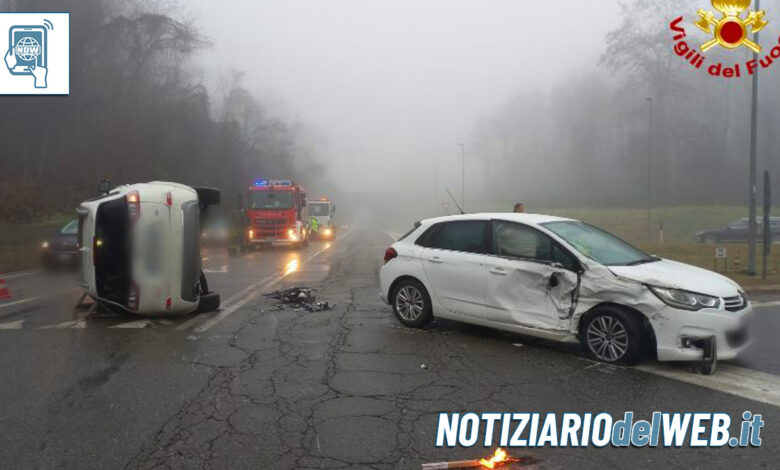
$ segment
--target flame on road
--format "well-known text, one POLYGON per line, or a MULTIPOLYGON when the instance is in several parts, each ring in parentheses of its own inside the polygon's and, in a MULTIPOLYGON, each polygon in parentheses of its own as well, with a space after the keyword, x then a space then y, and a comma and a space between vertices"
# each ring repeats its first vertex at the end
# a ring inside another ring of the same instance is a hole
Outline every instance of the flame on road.
POLYGON ((502 448, 497 448, 494 454, 491 458, 487 459, 484 458, 480 459, 479 464, 483 467, 492 469, 496 467, 496 465, 504 463, 508 461, 508 457, 506 452, 502 448))

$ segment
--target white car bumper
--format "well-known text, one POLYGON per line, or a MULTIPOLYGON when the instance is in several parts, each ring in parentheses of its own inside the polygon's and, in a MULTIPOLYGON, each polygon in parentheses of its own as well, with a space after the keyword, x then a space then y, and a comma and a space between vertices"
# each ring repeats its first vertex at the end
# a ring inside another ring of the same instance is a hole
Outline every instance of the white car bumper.
POLYGON ((749 346, 748 325, 753 313, 753 306, 749 305, 736 313, 720 309, 716 310, 706 309, 698 311, 690 311, 667 307, 661 310, 649 320, 653 328, 656 338, 658 359, 662 361, 693 361, 702 360, 705 352, 696 344, 696 340, 704 340, 715 337, 718 360, 726 360, 735 358, 745 349, 749 346))

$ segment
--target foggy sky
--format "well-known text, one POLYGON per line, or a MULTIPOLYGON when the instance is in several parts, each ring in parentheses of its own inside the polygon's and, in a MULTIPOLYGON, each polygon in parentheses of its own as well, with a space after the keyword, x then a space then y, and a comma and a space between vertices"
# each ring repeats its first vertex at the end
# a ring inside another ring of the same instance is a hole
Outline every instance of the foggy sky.
MULTIPOLYGON (((199 55, 199 63, 211 83, 232 67, 247 72, 246 86, 267 102, 281 104, 274 110, 316 127, 326 140, 316 153, 329 167, 329 177, 340 186, 349 185, 359 190, 378 187, 391 188, 399 181, 430 187, 436 179, 440 188, 449 187, 457 194, 460 183, 459 141, 468 144, 476 123, 520 91, 537 88, 543 91, 574 73, 594 68, 604 45, 605 34, 617 25, 619 9, 616 0, 583 1, 577 0, 315 0, 193 0, 183 4, 214 45, 199 55)), ((470 154, 467 146, 466 172, 479 164, 479 156, 470 154)))

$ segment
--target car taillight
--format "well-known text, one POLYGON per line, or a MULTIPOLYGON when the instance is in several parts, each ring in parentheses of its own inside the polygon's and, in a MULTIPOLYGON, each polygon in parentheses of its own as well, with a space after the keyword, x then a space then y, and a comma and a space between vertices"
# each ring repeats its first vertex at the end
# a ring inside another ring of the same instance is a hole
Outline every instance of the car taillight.
POLYGON ((140 215, 140 199, 139 195, 137 191, 132 192, 127 194, 126 198, 128 206, 128 210, 130 221, 133 222, 137 221, 140 215))
POLYGON ((167 311, 170 311, 172 307, 172 298, 170 297, 169 296, 166 300, 165 307, 167 311))
POLYGON ((134 311, 138 310, 140 294, 140 290, 138 286, 134 282, 130 282, 129 288, 128 289, 127 308, 134 311))
POLYGON ((173 203, 173 199, 171 191, 166 194, 166 205, 170 207, 173 203))
POLYGON ((393 259, 397 257, 398 255, 397 251, 392 247, 389 247, 386 251, 384 255, 384 262, 386 263, 393 259))

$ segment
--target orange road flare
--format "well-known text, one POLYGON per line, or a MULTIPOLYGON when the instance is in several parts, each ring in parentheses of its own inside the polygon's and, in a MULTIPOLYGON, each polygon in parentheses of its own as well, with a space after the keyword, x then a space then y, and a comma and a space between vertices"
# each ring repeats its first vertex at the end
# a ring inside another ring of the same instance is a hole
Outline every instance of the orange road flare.
POLYGON ((492 456, 488 458, 484 458, 477 460, 467 460, 431 463, 426 463, 422 464, 422 470, 436 470, 453 469, 476 468, 487 468, 491 469, 501 467, 509 463, 514 463, 521 466, 533 464, 537 461, 531 457, 514 458, 508 456, 504 449, 498 448, 492 456))

